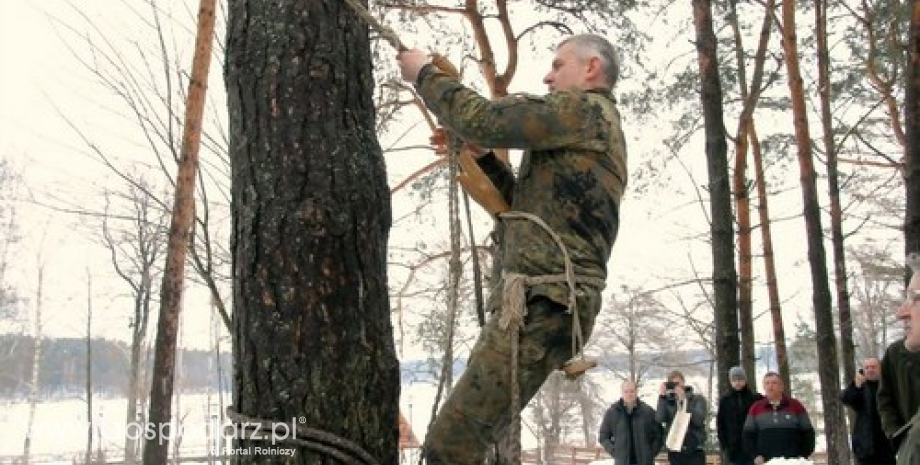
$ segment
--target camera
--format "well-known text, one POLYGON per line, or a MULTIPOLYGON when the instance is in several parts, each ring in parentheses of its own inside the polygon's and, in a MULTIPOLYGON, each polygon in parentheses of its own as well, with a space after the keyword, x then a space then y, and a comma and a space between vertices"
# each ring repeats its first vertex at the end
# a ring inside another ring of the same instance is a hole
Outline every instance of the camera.
POLYGON ((676 382, 670 381, 666 381, 665 384, 666 395, 670 396, 674 396, 675 394, 675 389, 678 383, 676 382))

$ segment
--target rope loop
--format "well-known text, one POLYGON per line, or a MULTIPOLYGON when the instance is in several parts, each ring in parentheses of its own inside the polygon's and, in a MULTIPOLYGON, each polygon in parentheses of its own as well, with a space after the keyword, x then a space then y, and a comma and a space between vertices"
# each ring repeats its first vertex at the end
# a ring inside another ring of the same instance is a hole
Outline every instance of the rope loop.
POLYGON ((379 465, 376 459, 355 443, 339 436, 322 430, 263 419, 242 414, 234 410, 233 406, 227 406, 227 417, 240 427, 236 430, 241 435, 240 439, 265 439, 275 443, 288 444, 309 449, 315 452, 332 457, 339 461, 348 465, 379 465))

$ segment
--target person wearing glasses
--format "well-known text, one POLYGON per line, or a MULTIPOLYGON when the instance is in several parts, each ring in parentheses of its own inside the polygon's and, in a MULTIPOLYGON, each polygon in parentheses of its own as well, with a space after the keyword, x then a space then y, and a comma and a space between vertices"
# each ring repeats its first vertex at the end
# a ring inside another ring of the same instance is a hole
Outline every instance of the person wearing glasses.
POLYGON ((897 465, 910 464, 920 464, 920 418, 918 411, 920 407, 920 253, 910 253, 907 258, 907 265, 911 268, 912 274, 903 302, 896 311, 896 318, 904 324, 904 338, 893 343, 887 349, 881 362, 881 379, 878 394, 878 407, 883 430, 898 452, 897 465))

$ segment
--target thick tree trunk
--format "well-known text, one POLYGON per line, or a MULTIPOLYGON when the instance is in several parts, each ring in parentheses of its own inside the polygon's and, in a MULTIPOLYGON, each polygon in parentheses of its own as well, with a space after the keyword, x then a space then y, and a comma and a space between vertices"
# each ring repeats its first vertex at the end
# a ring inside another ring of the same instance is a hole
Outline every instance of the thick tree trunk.
POLYGON ((707 162, 711 203, 711 235, 713 254, 713 281, 715 301, 716 356, 718 360, 719 391, 727 391, 730 387, 728 376, 728 368, 739 364, 739 349, 737 303, 737 278, 734 259, 734 238, 731 194, 728 169, 726 136, 724 127, 721 84, 718 72, 717 41, 713 29, 710 0, 692 0, 698 59, 701 83, 701 96, 704 118, 707 162))
MULTIPOLYGON (((906 193, 904 234, 905 254, 920 251, 920 0, 910 1, 912 11, 908 49, 909 57, 907 72, 905 95, 905 131, 906 135, 905 154, 905 185, 906 193)), ((905 285, 909 277, 909 269, 905 269, 905 285)))
POLYGON ((795 15, 795 4, 791 2, 782 2, 783 42, 793 114, 802 192, 808 254, 813 289, 812 300, 815 316, 815 326, 821 394, 824 413, 824 429, 827 440, 828 463, 843 464, 849 460, 849 442, 842 405, 839 399, 840 379, 838 356, 829 285, 820 209, 816 184, 817 177, 814 166, 804 93, 798 55, 795 15))
MULTIPOLYGON (((374 133, 373 76, 368 31, 343 0, 298 0, 287 2, 242 0, 230 3, 225 74, 229 101, 230 156, 232 167, 232 246, 234 278, 233 299, 234 411, 250 417, 320 430, 361 449, 383 465, 398 463, 398 420, 399 372, 392 335, 386 273, 387 240, 392 218, 383 157, 374 133)), ((238 463, 340 464, 336 454, 354 457, 354 453, 334 445, 326 450, 280 443, 272 448, 296 449, 293 457, 251 455, 256 447, 268 447, 265 441, 238 439, 234 447, 250 451, 238 463)))

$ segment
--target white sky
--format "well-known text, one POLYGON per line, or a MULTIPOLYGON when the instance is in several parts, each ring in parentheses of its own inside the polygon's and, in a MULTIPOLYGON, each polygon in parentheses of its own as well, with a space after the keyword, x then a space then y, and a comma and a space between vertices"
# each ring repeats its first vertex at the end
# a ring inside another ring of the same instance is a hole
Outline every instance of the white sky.
MULTIPOLYGON (((53 23, 84 24, 65 0, 0 0, 0 130, 0 153, 17 161, 24 170, 25 179, 34 196, 44 199, 65 197, 79 201, 85 192, 87 200, 108 180, 107 173, 88 156, 84 145, 62 119, 61 112, 113 147, 131 143, 120 138, 116 121, 99 109, 113 96, 102 93, 61 40, 53 23)), ((701 239, 689 244, 683 236, 707 230, 702 209, 687 194, 676 197, 658 194, 652 198, 630 198, 624 203, 621 234, 612 259, 610 289, 623 285, 658 287, 670 277, 686 275, 691 266, 706 272, 711 265, 708 244, 701 239)), ((19 279, 28 297, 33 297, 38 243, 46 266, 45 293, 49 332, 76 337, 82 333, 86 302, 86 267, 95 275, 109 272, 105 258, 71 230, 71 219, 25 202, 19 205, 22 231, 29 251, 17 258, 19 279)), ((791 314, 801 312, 810 321, 810 292, 802 219, 795 219, 775 225, 776 251, 784 277, 780 284, 784 297, 793 301, 787 308, 791 314)), ((106 322, 102 334, 109 337, 127 338, 126 317, 119 315, 111 297, 116 282, 94 277, 96 305, 101 306, 106 322)), ((101 2, 80 2, 80 9, 102 27, 122 31, 138 30, 129 22, 135 14, 123 11, 120 2, 101 2)), ((650 150, 661 141, 654 127, 638 126, 626 116, 624 122, 633 166, 655 153, 650 150)), ((513 89, 539 93, 550 54, 538 49, 536 61, 523 62, 513 89)), ((414 159, 405 165, 406 155, 388 158, 391 185, 427 160, 414 159)), ((792 214, 802 211, 797 191, 771 199, 776 212, 792 214)), ((696 159, 684 159, 699 185, 706 182, 702 141, 695 139, 696 159)), ((206 300, 187 302, 185 313, 203 315, 188 323, 199 335, 208 325, 205 311, 191 312, 188 307, 201 308, 206 300)), ((673 40, 666 45, 672 54, 688 54, 692 50, 690 41, 673 40)), ((767 318, 758 321, 758 333, 765 337, 771 332, 767 318)), ((684 182, 674 184, 674 192, 692 192, 693 187, 684 182)), ((394 217, 412 207, 396 202, 394 217)), ((394 231, 394 242, 406 241, 405 231, 394 231)), ((220 63, 212 63, 212 76, 221 74, 220 63)), ((684 176, 681 169, 673 165, 672 174, 677 179, 684 176)), ((759 311, 766 307, 765 298, 761 296, 756 304, 759 311)), ((791 330, 796 318, 788 318, 787 333, 791 330)))

